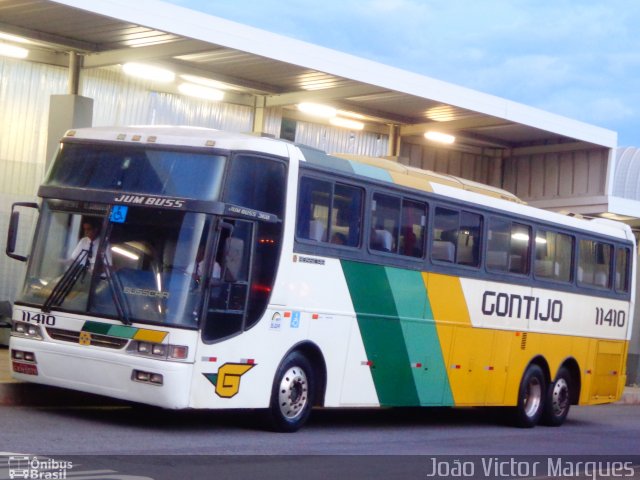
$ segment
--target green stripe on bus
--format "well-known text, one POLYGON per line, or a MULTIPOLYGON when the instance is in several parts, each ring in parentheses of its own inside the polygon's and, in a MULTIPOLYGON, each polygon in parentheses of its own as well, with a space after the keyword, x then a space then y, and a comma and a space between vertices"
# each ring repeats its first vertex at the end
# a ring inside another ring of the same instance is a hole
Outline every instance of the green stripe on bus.
POLYGON ((342 266, 355 310, 358 323, 368 360, 372 362, 371 371, 380 405, 397 406, 411 406, 420 405, 402 326, 398 314, 394 297, 385 268, 380 266, 347 261, 342 261, 342 266))
POLYGON ((138 332, 138 328, 127 327, 127 326, 112 325, 110 329, 108 335, 121 338, 126 338, 131 339, 138 332))
POLYGON ((111 325, 109 324, 91 321, 86 321, 82 327, 82 331, 98 334, 107 335, 111 325))
POLYGON ((453 405, 453 399, 437 331, 423 278, 421 272, 388 267, 386 270, 400 320, 405 343, 412 369, 413 379, 418 396, 420 405, 453 405))

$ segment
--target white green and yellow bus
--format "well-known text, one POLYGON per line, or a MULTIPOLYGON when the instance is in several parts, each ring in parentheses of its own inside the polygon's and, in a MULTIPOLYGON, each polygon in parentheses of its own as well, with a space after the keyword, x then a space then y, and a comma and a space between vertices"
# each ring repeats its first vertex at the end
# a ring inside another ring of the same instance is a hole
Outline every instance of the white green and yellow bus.
POLYGON ((6 253, 27 263, 26 279, 14 307, 10 348, 14 378, 173 409, 263 409, 276 431, 295 431, 305 423, 313 407, 504 406, 519 426, 562 425, 572 404, 601 404, 619 399, 626 380, 625 364, 633 314, 636 245, 629 226, 602 219, 588 220, 532 208, 504 191, 378 159, 335 156, 282 141, 205 129, 173 127, 83 128, 67 132, 39 193, 40 203, 14 205, 6 253), (37 228, 27 256, 17 241, 21 208, 38 208, 37 228))

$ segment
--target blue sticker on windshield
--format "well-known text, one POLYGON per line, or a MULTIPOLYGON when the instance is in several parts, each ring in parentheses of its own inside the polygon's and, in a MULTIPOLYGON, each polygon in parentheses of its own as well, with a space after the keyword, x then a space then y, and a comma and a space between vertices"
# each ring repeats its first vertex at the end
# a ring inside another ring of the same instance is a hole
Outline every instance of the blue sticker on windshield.
POLYGON ((128 210, 128 206, 116 205, 112 207, 110 218, 110 222, 115 223, 123 223, 125 222, 128 210))

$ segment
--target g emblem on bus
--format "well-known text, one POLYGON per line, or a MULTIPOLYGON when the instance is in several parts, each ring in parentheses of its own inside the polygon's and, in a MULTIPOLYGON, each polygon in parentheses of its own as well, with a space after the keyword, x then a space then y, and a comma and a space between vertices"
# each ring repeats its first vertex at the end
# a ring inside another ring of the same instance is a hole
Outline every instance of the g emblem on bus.
POLYGON ((222 398, 231 398, 239 392, 240 384, 240 380, 243 375, 256 365, 254 364, 250 364, 226 363, 219 368, 217 374, 202 373, 215 387, 216 394, 222 398))

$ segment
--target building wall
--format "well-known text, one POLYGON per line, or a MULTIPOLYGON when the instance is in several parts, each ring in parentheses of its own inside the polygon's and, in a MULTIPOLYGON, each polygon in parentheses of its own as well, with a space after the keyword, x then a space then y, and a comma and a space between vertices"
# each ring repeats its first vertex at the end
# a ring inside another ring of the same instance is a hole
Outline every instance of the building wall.
POLYGON ((493 149, 488 149, 484 152, 464 152, 442 147, 437 147, 430 145, 408 143, 403 141, 400 147, 400 160, 408 165, 423 169, 452 175, 497 187, 502 187, 501 181, 502 173, 502 160, 493 149))
POLYGON ((503 188, 512 192, 525 201, 529 202, 560 199, 568 205, 580 204, 579 199, 596 197, 605 195, 609 153, 607 149, 583 150, 556 153, 545 153, 513 156, 505 159, 503 188))

